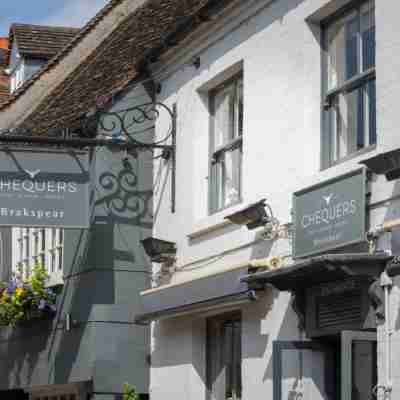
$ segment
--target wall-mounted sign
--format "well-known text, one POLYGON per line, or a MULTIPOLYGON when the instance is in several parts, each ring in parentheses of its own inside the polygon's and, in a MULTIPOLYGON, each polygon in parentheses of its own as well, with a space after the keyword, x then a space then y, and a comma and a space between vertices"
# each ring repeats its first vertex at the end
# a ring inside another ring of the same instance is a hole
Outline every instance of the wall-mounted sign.
POLYGON ((90 210, 89 206, 90 184, 89 155, 85 152, 70 151, 11 149, 0 149, 0 225, 17 226, 34 226, 70 228, 88 228, 90 224, 90 210))
POLYGON ((297 192, 293 195, 294 215, 294 229, 293 252, 295 258, 308 256, 355 243, 365 240, 366 210, 366 176, 365 169, 360 169, 350 173, 297 192))

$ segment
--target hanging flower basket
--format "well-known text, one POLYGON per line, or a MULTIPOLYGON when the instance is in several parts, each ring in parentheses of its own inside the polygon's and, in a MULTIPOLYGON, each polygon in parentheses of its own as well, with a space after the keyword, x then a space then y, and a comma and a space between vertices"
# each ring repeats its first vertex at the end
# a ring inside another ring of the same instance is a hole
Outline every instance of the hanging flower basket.
POLYGON ((21 273, 16 276, 9 282, 0 282, 0 326, 14 326, 19 322, 43 319, 47 319, 55 315, 56 309, 56 293, 51 289, 45 287, 48 280, 48 276, 45 270, 42 266, 38 265, 33 268, 29 278, 23 279, 21 273))

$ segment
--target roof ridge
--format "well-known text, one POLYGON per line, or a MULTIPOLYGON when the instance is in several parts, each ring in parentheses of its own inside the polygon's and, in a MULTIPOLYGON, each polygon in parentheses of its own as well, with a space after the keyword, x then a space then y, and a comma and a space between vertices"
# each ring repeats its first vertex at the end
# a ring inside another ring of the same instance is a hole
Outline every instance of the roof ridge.
POLYGON ((26 27, 42 29, 49 29, 53 30, 57 29, 62 30, 71 30, 78 31, 83 28, 79 27, 73 27, 57 25, 43 25, 37 24, 19 23, 12 23, 10 27, 11 30, 14 27, 26 27))

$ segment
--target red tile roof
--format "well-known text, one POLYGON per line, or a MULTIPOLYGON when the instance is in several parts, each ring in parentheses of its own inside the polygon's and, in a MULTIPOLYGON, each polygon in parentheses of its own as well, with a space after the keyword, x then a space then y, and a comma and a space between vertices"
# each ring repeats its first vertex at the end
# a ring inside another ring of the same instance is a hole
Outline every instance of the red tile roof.
POLYGON ((6 67, 7 69, 8 63, 8 49, 3 47, 8 46, 8 40, 1 40, 6 38, 0 38, 0 106, 3 102, 7 101, 10 95, 9 92, 9 76, 5 72, 6 67))
POLYGON ((9 44, 9 40, 8 37, 0 37, 0 49, 8 49, 9 44))
POLYGON ((16 23, 11 25, 10 32, 10 42, 9 47, 11 47, 16 40, 19 53, 26 56, 48 59, 55 55, 70 42, 79 31, 79 29, 75 28, 21 24, 16 23))
POLYGON ((52 58, 35 74, 10 96, 9 101, 0 104, 0 112, 6 107, 16 101, 19 97, 23 95, 30 86, 43 75, 59 63, 63 58, 67 56, 72 49, 88 34, 93 30, 102 19, 120 3, 124 0, 110 0, 108 4, 104 7, 81 29, 67 45, 52 58))
MULTIPOLYGON (((139 76, 139 72, 152 58, 166 51, 172 45, 176 45, 207 20, 206 15, 216 13, 236 0, 147 0, 120 23, 115 29, 73 72, 40 103, 24 123, 25 127, 41 133, 52 127, 65 127, 70 126, 96 105, 96 99, 100 96, 113 94, 121 90, 139 76)), ((109 4, 102 10, 76 35, 72 41, 68 44, 37 73, 11 96, 8 102, 0 104, 0 112, 6 112, 6 107, 16 101, 32 85, 66 56, 99 22, 109 12, 123 0, 111 0, 109 4)))

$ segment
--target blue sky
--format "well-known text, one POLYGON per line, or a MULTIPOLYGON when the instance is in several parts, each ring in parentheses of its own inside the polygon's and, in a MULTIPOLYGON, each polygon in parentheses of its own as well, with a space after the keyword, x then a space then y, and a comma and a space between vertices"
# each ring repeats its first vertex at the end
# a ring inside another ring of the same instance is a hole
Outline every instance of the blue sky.
POLYGON ((7 36, 10 24, 14 22, 18 22, 48 25, 56 25, 76 27, 80 27, 108 2, 108 0, 0 0, 0 36, 7 36))

